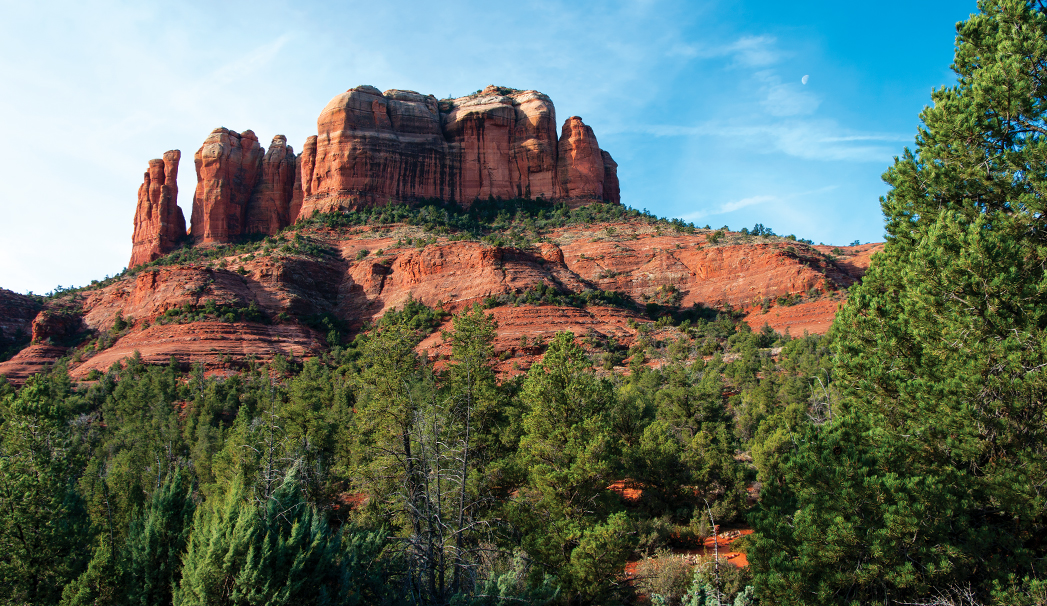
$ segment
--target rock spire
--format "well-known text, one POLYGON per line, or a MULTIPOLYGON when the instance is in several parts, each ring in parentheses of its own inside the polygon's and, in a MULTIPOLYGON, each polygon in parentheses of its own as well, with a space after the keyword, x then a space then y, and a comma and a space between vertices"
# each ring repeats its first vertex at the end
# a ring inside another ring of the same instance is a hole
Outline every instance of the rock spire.
POLYGON ((186 225, 183 213, 177 202, 177 173, 181 154, 179 150, 172 150, 165 153, 162 158, 149 161, 143 184, 139 187, 134 223, 132 254, 128 267, 133 267, 156 259, 172 251, 186 237, 186 225))

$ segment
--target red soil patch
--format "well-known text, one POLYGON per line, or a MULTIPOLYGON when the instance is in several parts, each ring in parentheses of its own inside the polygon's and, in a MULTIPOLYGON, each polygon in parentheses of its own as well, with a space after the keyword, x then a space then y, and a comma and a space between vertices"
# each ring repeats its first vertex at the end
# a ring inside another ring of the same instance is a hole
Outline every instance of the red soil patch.
POLYGON ((823 299, 817 301, 805 302, 790 306, 777 306, 770 309, 766 314, 760 308, 756 308, 749 312, 744 319, 754 331, 760 330, 765 323, 777 332, 784 334, 787 330, 791 336, 801 336, 806 332, 812 334, 825 334, 830 328, 836 313, 843 302, 830 299, 823 299))
POLYGON ((629 480, 618 480, 606 488, 618 494, 627 502, 633 503, 638 502, 642 494, 642 486, 629 480))

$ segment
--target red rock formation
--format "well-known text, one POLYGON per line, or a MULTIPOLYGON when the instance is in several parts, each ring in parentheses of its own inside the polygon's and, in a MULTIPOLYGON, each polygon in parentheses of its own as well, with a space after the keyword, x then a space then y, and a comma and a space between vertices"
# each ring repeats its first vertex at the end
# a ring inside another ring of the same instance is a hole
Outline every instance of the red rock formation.
POLYGON ((590 126, 585 125, 579 117, 573 116, 565 120, 559 142, 557 170, 561 195, 567 199, 604 200, 605 160, 590 126))
POLYGON ((186 365, 201 363, 211 368, 225 366, 230 358, 240 364, 249 357, 263 363, 271 361, 275 355, 298 359, 314 356, 322 350, 321 341, 309 329, 295 325, 270 326, 254 323, 235 323, 211 321, 180 325, 155 325, 138 332, 131 333, 121 338, 110 348, 91 358, 70 373, 73 378, 83 379, 93 370, 105 371, 113 364, 138 353, 146 364, 166 364, 173 358, 186 365))
POLYGON ((620 204, 620 188, 617 173, 617 164, 613 159, 608 152, 600 150, 603 157, 604 171, 603 198, 605 201, 613 204, 620 204))
POLYGON ((296 158, 294 190, 289 212, 289 223, 292 224, 297 221, 302 209, 304 197, 312 195, 313 191, 312 187, 316 156, 317 144, 317 136, 313 135, 307 138, 301 154, 296 158))
MULTIPOLYGON (((109 350, 71 364, 73 375, 81 378, 92 369, 102 370, 138 349, 149 362, 164 363, 172 355, 185 362, 201 361, 214 368, 245 363, 249 355, 262 360, 282 352, 306 357, 320 350, 325 337, 284 318, 331 314, 355 328, 403 305, 409 297, 453 312, 490 297, 513 296, 544 284, 565 292, 592 290, 619 291, 641 308, 648 302, 719 307, 729 304, 748 313, 747 320, 757 329, 766 321, 779 330, 824 332, 843 298, 834 292, 859 280, 865 264, 882 244, 817 251, 802 243, 730 235, 719 244, 710 246, 703 233, 690 234, 640 221, 624 221, 611 224, 572 225, 547 232, 548 240, 526 250, 493 246, 473 241, 451 241, 445 237, 421 249, 396 243, 426 235, 422 227, 402 225, 359 227, 345 230, 307 229, 302 237, 322 241, 338 254, 311 258, 285 252, 232 255, 219 262, 225 269, 209 268, 202 264, 152 268, 80 294, 60 308, 56 300, 47 304, 50 316, 75 312, 88 330, 103 332, 113 328, 118 314, 129 324, 128 332, 109 350), (199 321, 198 313, 209 303, 241 309, 253 305, 273 321, 272 325, 199 321), (772 304, 769 314, 762 313, 762 301, 811 292, 817 296, 793 306, 772 304), (161 324, 166 311, 189 307, 188 324, 161 324)), ((494 349, 513 356, 498 367, 500 372, 512 372, 513 361, 522 369, 542 355, 534 337, 546 340, 560 329, 602 335, 627 346, 637 337, 636 323, 650 322, 634 310, 593 306, 582 309, 544 305, 499 306, 492 310, 500 323, 494 349)), ((0 367, 0 373, 22 378, 33 369, 44 369, 65 351, 34 346, 0 367)), ((75 322, 38 321, 37 339, 61 342, 81 329, 75 322)), ((439 352, 446 346, 435 336, 422 347, 439 352)), ((679 335, 655 333, 650 338, 671 341, 679 335)))
POLYGON ((60 344, 75 339, 78 333, 84 328, 82 316, 78 313, 67 310, 57 309, 53 310, 49 309, 40 312, 32 322, 32 343, 60 344))
POLYGON ((450 197, 467 204, 476 199, 526 197, 560 198, 555 176, 557 147, 556 142, 555 110, 548 96, 536 91, 508 91, 489 85, 480 94, 453 100, 447 108, 443 130, 451 151, 450 176, 453 187, 450 197))
POLYGON ((132 267, 155 260, 173 250, 186 237, 186 225, 183 213, 177 202, 177 174, 181 151, 172 150, 165 153, 162 159, 149 160, 149 168, 139 189, 134 224, 132 255, 127 267, 132 267))
POLYGON ((24 344, 30 339, 32 322, 42 306, 39 301, 31 297, 0 288, 0 356, 7 349, 20 343, 24 344))
POLYGON ((301 195, 301 215, 306 216, 318 211, 435 198, 451 200, 467 205, 478 199, 528 197, 532 198, 619 201, 616 166, 608 154, 599 149, 591 130, 577 118, 570 119, 559 142, 556 135, 555 109, 549 97, 536 91, 519 91, 490 86, 475 95, 443 101, 411 91, 393 90, 382 93, 372 86, 359 86, 334 98, 319 116, 315 153, 308 142, 299 163, 301 183, 292 206, 296 209, 301 195))
POLYGON ((261 178, 254 190, 246 209, 246 223, 244 233, 271 235, 290 224, 290 209, 296 178, 296 158, 292 148, 286 145, 286 137, 277 134, 273 139, 270 147, 263 157, 261 178))
POLYGON ((831 299, 824 299, 816 301, 805 302, 789 306, 773 306, 766 313, 759 307, 751 309, 744 319, 753 330, 759 330, 766 324, 776 331, 783 334, 787 332, 793 336, 801 336, 806 332, 812 334, 825 334, 829 330, 836 313, 843 302, 831 299))
MULTIPOLYGON (((468 205, 476 199, 525 197, 620 203, 615 162, 606 151, 600 150, 592 130, 575 116, 565 122, 562 136, 557 140, 554 105, 545 94, 490 86, 476 94, 439 103, 434 96, 393 89, 383 93, 370 86, 359 86, 336 97, 323 109, 317 122, 318 135, 309 137, 297 158, 282 135, 277 135, 266 153, 251 130, 240 133, 224 128, 215 128, 195 155, 197 182, 192 211, 191 239, 198 244, 234 242, 244 234, 273 234, 302 217, 325 210, 438 198, 468 205)), ((173 157, 152 161, 139 197, 131 266, 148 262, 173 249, 184 232, 184 221, 175 203, 177 151, 173 157)))
POLYGON ((15 385, 21 385, 31 376, 35 374, 48 371, 54 364, 58 360, 66 354, 69 348, 44 344, 33 344, 21 351, 9 360, 0 364, 0 375, 6 378, 11 383, 15 385))
MULTIPOLYGON (((450 198, 450 190, 444 182, 447 146, 441 133, 439 109, 435 98, 408 91, 390 90, 386 96, 372 86, 359 86, 337 96, 328 103, 318 118, 314 169, 309 183, 303 174, 304 197, 302 215, 335 207, 382 204, 391 199, 438 197, 450 198)), ((303 170, 307 163, 303 157, 303 170)))
POLYGON ((195 155, 197 182, 192 214, 191 236, 197 244, 231 242, 245 232, 248 203, 261 175, 261 167, 264 153, 253 131, 248 130, 241 134, 225 128, 217 128, 210 134, 195 155))

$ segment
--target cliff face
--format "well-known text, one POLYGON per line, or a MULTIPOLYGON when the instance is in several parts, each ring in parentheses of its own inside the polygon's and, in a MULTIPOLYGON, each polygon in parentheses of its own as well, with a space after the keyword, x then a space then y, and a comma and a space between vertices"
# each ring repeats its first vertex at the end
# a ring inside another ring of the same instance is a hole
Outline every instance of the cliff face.
MULTIPOLYGON (((436 198, 470 205, 475 199, 529 197, 568 201, 575 205, 593 201, 620 203, 616 164, 607 152, 600 149, 593 131, 577 117, 568 118, 558 139, 554 106, 548 96, 535 91, 519 91, 491 86, 474 95, 444 101, 412 91, 394 90, 382 92, 371 86, 359 86, 335 97, 322 111, 317 122, 317 135, 308 137, 298 157, 282 135, 275 136, 267 152, 251 130, 238 133, 222 127, 214 130, 195 154, 197 177, 190 236, 198 244, 234 242, 246 234, 274 234, 302 216, 333 209, 347 209, 436 198)), ((150 261, 174 249, 169 237, 160 245, 148 244, 158 238, 158 229, 144 223, 141 250, 133 256, 131 266, 150 261)), ((140 197, 138 214, 148 214, 155 202, 140 197)), ((147 176, 147 186, 158 181, 147 176)))
POLYGON ((442 101, 410 91, 392 90, 383 93, 370 86, 359 86, 334 98, 320 114, 315 154, 307 142, 300 166, 303 187, 301 215, 338 208, 349 208, 430 198, 453 200, 468 206, 475 199, 524 197, 581 201, 620 201, 615 164, 608 153, 600 150, 593 131, 577 117, 568 118, 558 141, 554 103, 545 95, 535 91, 517 91, 490 86, 475 95, 442 101))
POLYGON ((274 234, 291 223, 290 213, 296 178, 296 159, 293 149, 286 145, 286 136, 276 135, 261 161, 261 175, 247 206, 245 232, 251 234, 274 234))
POLYGON ((177 202, 177 174, 181 154, 179 150, 172 150, 165 153, 162 159, 150 160, 143 184, 139 188, 134 224, 132 255, 127 267, 132 267, 155 260, 173 250, 186 237, 186 225, 183 213, 177 202))
POLYGON ((32 333, 32 321, 42 307, 41 303, 37 299, 0 288, 0 354, 18 344, 28 341, 32 333))
POLYGON ((248 203, 260 178, 264 153, 253 131, 248 130, 241 134, 225 128, 216 128, 208 137, 195 155, 197 185, 194 198, 190 236, 198 244, 229 242, 246 233, 248 203))

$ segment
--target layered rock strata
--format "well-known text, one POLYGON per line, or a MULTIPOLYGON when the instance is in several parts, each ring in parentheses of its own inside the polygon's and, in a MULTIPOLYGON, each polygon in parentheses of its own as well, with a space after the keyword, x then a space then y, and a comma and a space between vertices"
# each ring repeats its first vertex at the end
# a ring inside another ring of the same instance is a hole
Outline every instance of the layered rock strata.
MULTIPOLYGON (((241 133, 225 128, 214 129, 194 156, 197 180, 191 216, 190 238, 197 244, 231 243, 248 234, 272 234, 313 212, 434 199, 457 202, 467 206, 477 199, 530 197, 567 201, 575 205, 593 201, 620 203, 617 166, 608 152, 601 150, 592 129, 575 115, 566 120, 557 138, 555 109, 551 100, 543 93, 489 86, 479 93, 456 99, 439 101, 433 96, 395 89, 382 92, 372 86, 359 86, 335 97, 318 116, 317 135, 308 137, 298 157, 282 135, 275 136, 267 152, 251 129, 241 133)), ((174 249, 185 235, 185 221, 176 203, 178 152, 168 152, 162 160, 153 160, 139 193, 131 267, 151 261, 174 249)))
POLYGON ((197 185, 194 198, 190 236, 198 244, 230 242, 246 233, 248 204, 261 177, 263 157, 265 153, 253 131, 249 130, 240 133, 224 128, 216 128, 207 138, 194 157, 197 176, 197 185))
POLYGON ((334 98, 318 117, 315 153, 309 150, 300 161, 302 216, 335 208, 350 208, 431 198, 452 200, 467 206, 477 199, 529 197, 553 200, 620 202, 616 166, 608 153, 600 149, 592 129, 574 115, 565 122, 558 140, 554 105, 547 96, 536 91, 520 91, 490 86, 475 95, 443 101, 411 91, 393 90, 382 92, 371 86, 358 86, 334 98))
POLYGON ((165 153, 162 159, 149 160, 143 183, 139 189, 134 224, 132 255, 127 267, 132 267, 152 261, 174 250, 186 235, 186 225, 183 213, 177 202, 177 177, 180 154, 180 150, 172 150, 165 153))
MULTIPOLYGON (((233 368, 279 355, 315 356, 325 348, 326 334, 308 328, 307 319, 328 315, 355 330, 412 299, 453 312, 480 301, 512 302, 490 310, 500 321, 494 349, 509 356, 499 371, 513 372, 514 361, 522 369, 541 356, 541 344, 563 329, 615 340, 626 348, 639 338, 637 323, 650 322, 640 311, 647 302, 678 309, 700 306, 740 310, 755 329, 766 323, 796 335, 827 330, 848 286, 860 279, 871 258, 882 246, 814 247, 801 243, 729 236, 738 244, 709 243, 706 232, 690 234, 640 222, 621 222, 567 226, 549 231, 546 240, 528 248, 503 247, 440 236, 422 248, 403 243, 431 237, 422 226, 395 224, 344 229, 304 228, 300 237, 322 244, 329 253, 313 257, 290 251, 230 253, 209 266, 204 262, 150 268, 98 288, 50 301, 31 326, 36 343, 0 366, 0 373, 16 383, 69 354, 63 346, 123 327, 118 342, 105 351, 74 354, 69 369, 80 379, 138 351, 148 363, 166 363, 172 356, 187 364, 202 362, 209 368, 233 368), (565 293, 614 291, 632 302, 628 307, 567 308, 539 303, 522 295, 540 287, 565 293), (205 314, 207 308, 256 309, 266 322, 218 322, 219 316, 205 314)), ((0 324, 28 332, 35 301, 9 293, 10 304, 0 304, 0 324)), ((421 348, 446 353, 447 344, 433 336, 421 348)), ((649 338, 673 341, 678 335, 667 333, 649 338)))
POLYGON ((264 155, 261 164, 261 175, 247 206, 245 232, 251 234, 274 234, 294 221, 290 214, 296 179, 296 157, 292 148, 286 144, 286 136, 276 135, 264 155))

